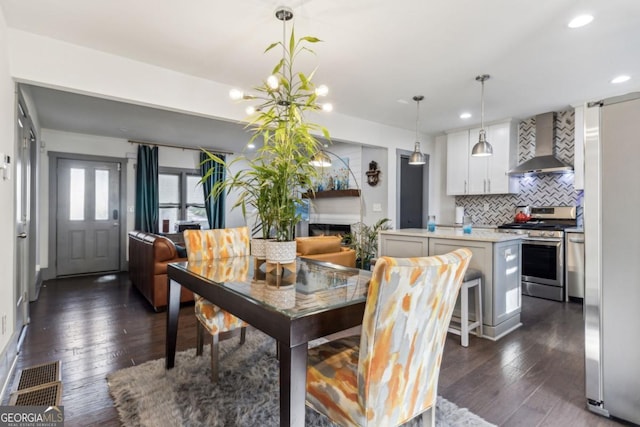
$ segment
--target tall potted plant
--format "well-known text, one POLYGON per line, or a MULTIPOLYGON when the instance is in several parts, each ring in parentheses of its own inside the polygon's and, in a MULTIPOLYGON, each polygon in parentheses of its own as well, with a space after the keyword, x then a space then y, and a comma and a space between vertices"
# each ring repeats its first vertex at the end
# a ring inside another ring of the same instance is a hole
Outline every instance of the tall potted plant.
MULTIPOLYGON (((279 46, 283 51, 283 57, 274 68, 271 77, 255 88, 257 95, 240 94, 239 99, 260 101, 248 126, 252 133, 250 143, 263 141, 254 158, 248 160, 249 170, 238 172, 214 186, 213 192, 221 193, 223 189, 240 189, 241 200, 235 204, 242 207, 245 214, 247 205, 255 206, 263 223, 263 231, 267 222, 273 226, 276 250, 270 250, 271 243, 267 245, 267 262, 270 253, 283 255, 270 261, 282 263, 292 262, 295 258, 294 229, 301 218, 296 209, 302 202, 303 193, 312 188, 312 182, 318 175, 318 170, 309 162, 322 146, 312 133, 321 133, 326 139, 330 139, 327 129, 307 120, 306 113, 323 109, 316 99, 327 90, 318 90, 312 81, 313 73, 309 75, 294 70, 294 59, 303 52, 314 53, 307 45, 319 42, 317 38, 308 36, 297 39, 292 29, 288 42, 283 41, 271 44, 264 52, 270 51, 279 46), (289 248, 283 251, 282 247, 289 248)), ((210 160, 225 163, 212 153, 207 153, 210 160)))

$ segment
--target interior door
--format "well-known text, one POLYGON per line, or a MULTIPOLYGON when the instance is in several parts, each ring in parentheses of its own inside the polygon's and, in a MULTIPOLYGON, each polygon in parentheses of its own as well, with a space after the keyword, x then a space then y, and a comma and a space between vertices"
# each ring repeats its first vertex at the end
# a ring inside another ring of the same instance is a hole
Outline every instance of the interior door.
POLYGON ((408 165, 409 157, 402 155, 400 161, 400 228, 422 228, 426 213, 423 216, 423 166, 415 165, 408 165))
POLYGON ((16 205, 16 232, 17 236, 16 247, 16 266, 15 289, 16 315, 16 331, 20 331, 28 321, 28 314, 29 264, 29 248, 31 241, 29 234, 30 218, 31 183, 30 156, 31 136, 35 135, 27 112, 20 101, 18 101, 17 124, 17 141, 15 165, 16 205))
POLYGON ((56 267, 58 276, 94 273, 119 270, 120 250, 120 229, 121 225, 120 214, 120 163, 114 162, 81 160, 59 158, 57 166, 57 210, 56 214, 57 234, 57 254, 56 267))

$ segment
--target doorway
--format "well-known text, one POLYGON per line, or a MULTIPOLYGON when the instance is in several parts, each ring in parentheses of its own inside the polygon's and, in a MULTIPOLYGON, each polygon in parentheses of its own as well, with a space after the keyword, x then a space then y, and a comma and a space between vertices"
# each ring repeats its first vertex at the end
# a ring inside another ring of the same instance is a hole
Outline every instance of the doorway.
POLYGON ((121 229, 123 223, 121 217, 121 162, 117 160, 109 160, 84 156, 68 158, 62 155, 50 157, 50 162, 55 170, 55 196, 51 203, 50 212, 55 212, 55 258, 56 276, 64 276, 119 271, 121 256, 121 229))
MULTIPOLYGON (((15 220, 16 233, 15 272, 15 298, 16 308, 15 331, 21 331, 24 326, 29 323, 29 291, 32 279, 35 287, 35 258, 29 257, 34 247, 34 240, 31 232, 32 200, 32 172, 31 167, 32 147, 37 147, 37 139, 32 120, 28 113, 24 100, 19 94, 17 98, 16 131, 15 172, 16 197, 15 202, 16 211, 15 220)), ((3 160, 10 164, 10 160, 4 159, 3 160)))
POLYGON ((409 160, 411 152, 403 150, 397 150, 398 168, 398 181, 397 179, 398 196, 397 203, 398 209, 397 213, 399 228, 424 228, 426 225, 426 219, 429 211, 428 206, 428 188, 429 156, 425 154, 426 162, 424 165, 409 165, 409 160))

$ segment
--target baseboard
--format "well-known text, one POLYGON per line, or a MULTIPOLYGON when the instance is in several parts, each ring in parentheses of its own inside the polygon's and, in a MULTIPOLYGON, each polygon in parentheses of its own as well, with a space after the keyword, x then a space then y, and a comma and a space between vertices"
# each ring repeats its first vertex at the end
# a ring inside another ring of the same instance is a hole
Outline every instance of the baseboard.
POLYGON ((50 280, 55 278, 55 269, 47 267, 40 270, 41 272, 42 280, 50 280))
POLYGON ((18 358, 18 349, 19 333, 14 332, 7 345, 0 355, 0 384, 2 384, 2 388, 0 391, 0 402, 4 402, 8 401, 8 393, 12 390, 9 390, 10 384, 16 365, 18 358))

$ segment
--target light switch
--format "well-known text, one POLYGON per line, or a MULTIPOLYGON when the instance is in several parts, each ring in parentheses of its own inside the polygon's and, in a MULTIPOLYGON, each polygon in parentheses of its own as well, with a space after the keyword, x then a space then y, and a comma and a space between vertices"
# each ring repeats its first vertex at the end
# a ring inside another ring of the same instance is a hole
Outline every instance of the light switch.
POLYGON ((381 204, 379 203, 373 203, 372 208, 373 212, 381 212, 382 210, 381 204))

